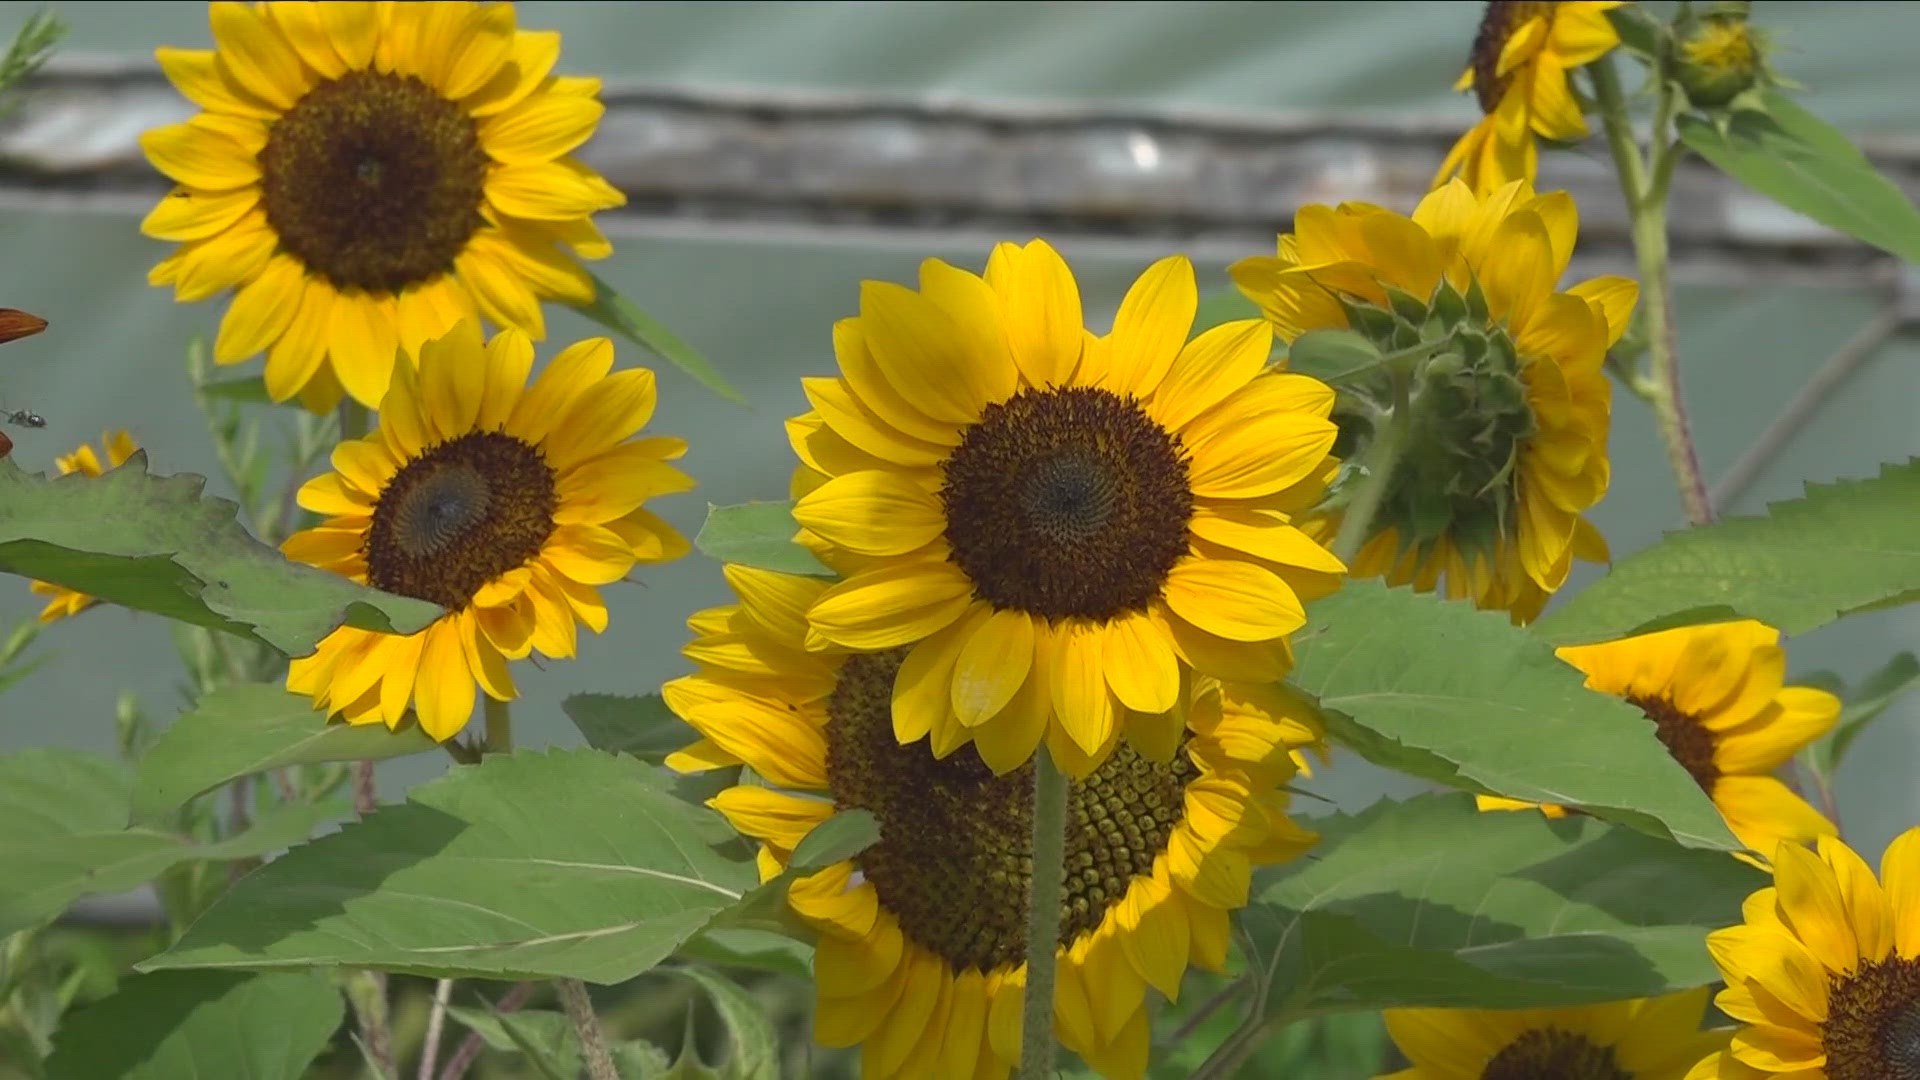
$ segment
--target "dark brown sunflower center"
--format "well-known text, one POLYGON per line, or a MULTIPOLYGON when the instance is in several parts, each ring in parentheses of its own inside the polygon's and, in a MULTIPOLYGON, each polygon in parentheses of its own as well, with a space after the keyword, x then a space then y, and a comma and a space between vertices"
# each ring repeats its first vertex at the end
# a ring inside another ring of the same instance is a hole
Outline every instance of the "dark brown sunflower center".
POLYGON ((1596 1045, 1581 1035, 1552 1028, 1529 1030, 1500 1050, 1483 1069, 1480 1080, 1633 1080, 1632 1076, 1617 1065, 1611 1048, 1596 1045))
POLYGON ((1160 593, 1169 572, 1186 551, 1193 504, 1186 462, 1179 439, 1150 418, 1136 401, 1097 387, 1023 390, 1008 401, 988 406, 943 465, 942 496, 952 559, 972 581, 975 595, 999 609, 1013 609, 1055 620, 1072 616, 1101 620, 1144 608, 1160 593))
POLYGON ((261 156, 264 211, 282 247, 338 288, 390 294, 443 275, 483 221, 480 213, 488 160, 472 120, 458 106, 415 77, 361 69, 317 85, 274 123, 261 156))
POLYGON ((1711 733, 1699 721, 1664 698, 1651 698, 1629 695, 1627 701, 1641 709, 1648 719, 1655 723, 1657 735, 1672 757, 1684 767, 1704 791, 1711 795, 1721 772, 1714 759, 1714 741, 1711 733))
POLYGON ((1549 12, 1553 0, 1491 0, 1487 6, 1473 43, 1470 63, 1474 72, 1474 88, 1483 113, 1493 113, 1503 97, 1512 77, 1511 71, 1503 77, 1499 72, 1499 60, 1509 40, 1530 18, 1549 12))
POLYGON ((496 432, 471 432, 428 449, 399 470, 381 493, 364 546, 371 586, 458 609, 464 607, 483 585, 534 558, 553 530, 557 498, 554 475, 540 451, 511 436, 496 432))
MULTIPOLYGON (((1032 765, 996 778, 969 743, 943 760, 933 759, 926 739, 902 747, 892 734, 891 693, 903 650, 847 659, 828 703, 827 775, 836 808, 867 808, 880 820, 881 840, 854 860, 907 937, 954 967, 985 971, 1022 962, 1031 867, 1032 765)), ((1182 752, 1162 766, 1138 755, 1123 742, 1101 768, 1070 787, 1062 945, 1097 927, 1108 908, 1124 896, 1134 875, 1150 875, 1155 856, 1165 850, 1184 807, 1184 788, 1198 771, 1182 752)))
POLYGON ((1823 1022, 1822 1041, 1827 1054, 1826 1075, 1831 1080, 1920 1080, 1920 960, 1892 955, 1880 962, 1865 963, 1852 975, 1830 975, 1828 1018, 1823 1022))

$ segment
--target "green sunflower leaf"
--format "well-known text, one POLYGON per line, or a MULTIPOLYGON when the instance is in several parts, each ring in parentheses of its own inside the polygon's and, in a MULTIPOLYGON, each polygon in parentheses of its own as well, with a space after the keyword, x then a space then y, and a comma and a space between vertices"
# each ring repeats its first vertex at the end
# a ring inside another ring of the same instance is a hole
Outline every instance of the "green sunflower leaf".
POLYGON ((1811 749, 1822 771, 1830 772, 1839 766, 1854 741, 1898 699, 1920 682, 1920 659, 1911 652, 1902 652, 1891 658, 1888 663, 1865 679, 1858 688, 1846 692, 1836 691, 1843 699, 1843 708, 1834 729, 1811 749))
POLYGON ((651 968, 695 934, 725 917, 757 884, 753 864, 718 849, 733 846, 733 832, 718 814, 674 797, 660 772, 634 758, 587 749, 494 755, 413 790, 407 803, 384 807, 335 833, 293 850, 245 878, 217 901, 171 949, 141 965, 145 968, 275 968, 344 964, 441 977, 526 978, 574 977, 600 983, 620 982, 651 968))
POLYGON ((792 503, 783 501, 764 501, 724 506, 709 504, 708 516, 694 542, 701 552, 718 561, 786 573, 817 576, 833 576, 833 572, 793 539, 799 528, 792 515, 792 503))
POLYGON ((1707 932, 1740 922, 1744 897, 1770 883, 1766 875, 1724 853, 1688 850, 1583 815, 1551 820, 1536 812, 1478 812, 1470 795, 1449 794, 1378 803, 1356 816, 1338 815, 1309 822, 1323 834, 1312 855, 1262 876, 1240 921, 1257 947, 1251 962, 1269 990, 1269 1015, 1406 1007, 1497 1008, 1561 1006, 1661 994, 1710 983, 1719 977, 1704 945, 1707 932))
POLYGON ((511 1012, 451 1005, 448 1013, 479 1036, 491 1049, 524 1054, 539 1075, 549 1080, 573 1080, 581 1074, 581 1051, 573 1023, 565 1014, 548 1010, 516 1010, 511 1012))
POLYGON ((1320 700, 1333 736, 1378 764, 1459 787, 1531 801, 1577 806, 1595 815, 1692 847, 1735 849, 1740 845, 1689 773, 1673 759, 1639 709, 1584 687, 1582 674, 1556 657, 1547 645, 1500 614, 1373 581, 1350 581, 1338 592, 1308 606, 1308 623, 1294 638, 1297 661, 1292 683, 1320 700))
POLYGON ((1591 643, 1678 626, 1745 617, 1759 620, 1795 636, 1856 612, 1920 599, 1920 531, 1914 528, 1914 507, 1920 507, 1920 458, 1900 465, 1884 465, 1876 478, 1807 485, 1803 498, 1770 504, 1765 517, 1734 517, 1706 526, 1670 533, 1658 544, 1616 563, 1610 572, 1535 623, 1533 630, 1556 644, 1591 643))
POLYGON ((808 874, 857 855, 880 840, 880 825, 872 812, 864 809, 841 810, 810 830, 795 848, 789 864, 791 871, 808 874))
POLYGON ((251 1080, 298 1080, 327 1044, 344 1017, 344 1003, 327 977, 314 971, 254 974, 215 972, 166 972, 124 978, 115 993, 64 1018, 46 1069, 50 1077, 85 1077, 91 1080, 174 1080, 181 1077, 245 1077, 251 1080))
POLYGON ((0 460, 0 571, 52 582, 116 604, 223 631, 261 642, 289 656, 306 655, 341 622, 372 631, 412 633, 444 613, 436 604, 368 589, 336 574, 292 562, 248 534, 235 518, 235 503, 203 495, 204 478, 193 474, 150 475, 145 450, 97 478, 76 473, 49 479, 0 460))
POLYGON ((726 400, 742 405, 748 405, 744 396, 727 382, 706 358, 653 317, 626 299, 606 281, 588 272, 596 288, 593 303, 577 307, 582 314, 671 363, 708 390, 726 400))
POLYGON ((1731 176, 1791 210, 1915 264, 1920 264, 1920 210, 1841 133, 1774 87, 1757 92, 1758 111, 1735 111, 1728 120, 1724 134, 1710 119, 1686 114, 1678 119, 1678 133, 1685 144, 1731 176))
POLYGON ((163 732, 138 763, 131 802, 134 824, 165 824, 178 808, 196 796, 244 776, 293 765, 388 758, 437 750, 438 744, 413 724, 394 732, 381 725, 332 724, 307 698, 271 684, 235 684, 213 690, 163 732))
POLYGON ((627 753, 657 765, 668 755, 696 741, 700 736, 668 708, 659 694, 627 696, 598 693, 573 694, 562 701, 562 709, 593 748, 615 753, 627 753))
POLYGON ((773 1026, 758 1002, 737 984, 700 967, 680 968, 680 973, 691 979, 705 991, 727 1032, 727 1055, 717 1072, 725 1080, 778 1080, 780 1056, 778 1042, 773 1026))
POLYGON ((209 845, 154 828, 127 828, 132 781, 126 766, 110 758, 78 751, 47 748, 0 755, 0 867, 0 936, 49 920, 82 895, 118 892, 137 887, 179 863, 196 860, 223 861, 254 858, 299 842, 341 809, 331 805, 288 805, 260 818, 246 833, 209 845))
POLYGON ((1309 331, 1293 342, 1287 353, 1287 370, 1311 376, 1327 383, 1337 383, 1347 377, 1379 366, 1382 362, 1382 353, 1370 340, 1355 331, 1343 329, 1309 331))

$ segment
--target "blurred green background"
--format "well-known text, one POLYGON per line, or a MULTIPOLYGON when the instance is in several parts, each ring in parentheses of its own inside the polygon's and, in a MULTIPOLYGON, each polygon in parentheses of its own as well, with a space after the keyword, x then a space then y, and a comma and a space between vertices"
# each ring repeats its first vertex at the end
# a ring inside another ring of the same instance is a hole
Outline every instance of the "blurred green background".
MULTIPOLYGON (((1309 114, 1341 121, 1472 120, 1472 100, 1449 93, 1480 14, 1474 3, 525 3, 518 5, 521 26, 564 31, 563 69, 633 86, 837 92, 885 97, 1238 114, 1309 114)), ((854 311, 860 279, 910 280, 926 255, 979 267, 987 249, 969 238, 847 230, 710 230, 633 217, 614 229, 617 253, 595 270, 698 347, 751 399, 750 410, 721 402, 676 373, 664 372, 656 431, 687 436, 699 489, 657 507, 691 536, 711 503, 783 497, 791 462, 779 421, 804 408, 798 378, 831 370, 830 324, 854 311)), ((218 473, 181 362, 189 339, 214 331, 224 301, 182 307, 144 280, 167 246, 138 235, 138 210, 42 200, 0 206, 0 303, 47 317, 51 330, 5 349, 0 404, 44 413, 46 430, 15 433, 15 460, 37 470, 105 428, 129 427, 158 472, 218 473)), ((1684 285, 1677 296, 1685 377, 1703 462, 1710 477, 1724 471, 1822 361, 1886 302, 1854 282, 1684 285)), ((48 630, 35 647, 52 659, 7 696, 0 749, 52 744, 111 749, 114 697, 127 688, 159 719, 178 711, 177 667, 163 619, 99 608, 48 630)), ((1754 20, 1779 31, 1778 68, 1805 85, 1805 104, 1850 132, 1888 146, 1920 146, 1912 52, 1920 7, 1897 3, 1761 3, 1754 20)), ((612 587, 610 631, 582 641, 578 662, 515 670, 525 700, 515 708, 523 745, 580 741, 557 705, 568 692, 643 693, 683 670, 684 615, 723 597, 718 566, 697 557, 637 574, 642 584, 612 587)), ((1802 481, 1867 475, 1920 449, 1920 336, 1891 339, 1830 399, 1733 507, 1736 512, 1798 494, 1802 481)), ((1872 859, 1896 832, 1920 821, 1920 698, 1909 698, 1860 741, 1840 777, 1839 804, 1849 837, 1872 859)), ((1681 519, 1651 418, 1635 399, 1616 395, 1613 488, 1594 516, 1619 556, 1639 550, 1681 519)), ((199 47, 210 43, 203 4, 76 3, 58 7, 72 27, 60 60, 143 59, 157 43, 199 47)), ((1911 608, 1860 616, 1790 644, 1793 670, 1829 669, 1856 680, 1920 638, 1920 614, 1911 608)), ((1056 241, 1079 273, 1091 315, 1102 320, 1135 272, 1160 253, 1152 241, 1066 235, 1056 241)), ((1417 786, 1345 756, 1307 785, 1346 809, 1417 786)), ((424 756, 381 766, 381 790, 390 799, 445 765, 424 756)), ((574 313, 552 310, 544 355, 597 329, 574 313)), ((0 586, 8 622, 38 610, 23 581, 0 586)), ((1547 159, 1546 187, 1560 167, 1596 168, 1598 148, 1547 159)), ((0 32, 9 32, 41 4, 0 2, 0 32)), ((1203 292, 1226 286, 1222 259, 1201 265, 1203 292)))

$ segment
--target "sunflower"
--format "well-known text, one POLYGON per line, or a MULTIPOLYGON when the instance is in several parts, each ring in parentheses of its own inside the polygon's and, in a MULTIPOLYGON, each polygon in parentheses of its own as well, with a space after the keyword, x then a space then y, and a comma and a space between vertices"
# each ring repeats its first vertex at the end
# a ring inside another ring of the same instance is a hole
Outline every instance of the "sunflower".
POLYGON ((1507 1010, 1391 1009, 1383 1013, 1389 1035, 1413 1066, 1376 1080, 1681 1080, 1696 1061, 1725 1047, 1731 1033, 1699 1031, 1709 991, 1704 987, 1659 997, 1568 1008, 1507 1010))
MULTIPOLYGON (((101 444, 108 460, 104 469, 91 444, 84 443, 71 453, 55 458, 60 475, 80 473, 90 477, 100 476, 106 469, 119 467, 139 448, 125 429, 102 434, 101 444)), ((94 603, 94 597, 56 584, 35 580, 30 583, 30 591, 52 597, 37 618, 42 623, 49 623, 78 613, 94 603)))
POLYGON ((1537 137, 1564 142, 1581 140, 1589 133, 1581 106, 1570 85, 1569 72, 1597 60, 1621 41, 1605 12, 1622 4, 1620 0, 1490 0, 1475 38, 1468 66, 1456 84, 1455 91, 1473 90, 1485 116, 1451 148, 1433 182, 1436 187, 1457 175, 1483 196, 1514 180, 1533 180, 1537 174, 1537 137))
MULTIPOLYGON (((684 649, 699 671, 664 686, 665 700, 704 737, 667 761, 682 772, 745 764, 763 783, 729 787, 710 801, 742 834, 760 841, 763 878, 778 875, 807 832, 841 808, 865 808, 878 818, 881 839, 863 853, 791 883, 788 903, 817 932, 815 1036, 827 1046, 861 1045, 868 1080, 938 1076, 1004 1077, 1018 1058, 1033 784, 1029 765, 996 776, 950 720, 921 718, 934 732, 932 743, 897 741, 896 672, 911 659, 905 647, 865 653, 809 652, 807 613, 832 586, 823 580, 727 566, 738 603, 698 613, 689 622, 697 637, 684 649)), ((1060 1040, 1109 1077, 1140 1077, 1148 1053, 1147 986, 1173 998, 1189 961, 1218 971, 1226 959, 1230 911, 1247 903, 1251 867, 1292 859, 1315 840, 1289 820, 1283 782, 1293 774, 1288 741, 1309 737, 1271 690, 1213 683, 1196 691, 1190 725, 1163 761, 1123 745, 1071 786, 1055 1023, 1060 1040)))
MULTIPOLYGON (((1814 688, 1783 686, 1785 658, 1776 629, 1748 620, 1672 629, 1600 644, 1560 648, 1556 655, 1585 673, 1587 688, 1622 697, 1643 711, 1663 744, 1711 798, 1738 839, 1748 848, 1764 854, 1783 841, 1802 843, 1837 833, 1834 825, 1771 774, 1834 725, 1841 705, 1834 695, 1814 688)), ((1524 809, 1533 804, 1482 796, 1481 809, 1524 809)))
POLYGON ((899 738, 911 742, 937 725, 955 735, 937 754, 971 740, 996 774, 1021 766, 1044 737, 1061 768, 1083 778, 1111 753, 1121 734, 1170 754, 1181 726, 1175 708, 1193 675, 1248 682, 1277 681, 1291 665, 1286 635, 1304 623, 1303 601, 1335 589, 1344 566, 1291 523, 1293 514, 1316 500, 1333 474, 1332 390, 1310 377, 1266 371, 1272 335, 1261 320, 1231 321, 1188 340, 1198 302, 1192 265, 1180 255, 1153 264, 1129 290, 1106 337, 1083 331, 1080 296, 1068 267, 1049 245, 999 245, 981 277, 933 259, 922 264, 919 292, 879 281, 863 285, 860 315, 834 327, 840 376, 804 381, 813 410, 788 424, 801 465, 795 516, 822 557, 847 576, 811 605, 809 648, 907 649, 897 688, 899 738))
POLYGON ((1798 1080, 1913 1080, 1920 1077, 1920 827, 1895 838, 1882 857, 1878 881, 1861 857, 1835 837, 1820 837, 1817 855, 1796 843, 1782 842, 1773 858, 1774 885, 1755 892, 1743 905, 1743 923, 1708 935, 1707 945, 1727 984, 1714 1003, 1742 1025, 1725 1051, 1702 1060, 1685 1080, 1762 1080, 1776 1076, 1798 1080))
MULTIPOLYGON (((1567 576, 1573 556, 1604 561, 1607 546, 1581 513, 1602 498, 1610 479, 1607 452, 1611 388, 1602 370, 1606 350, 1623 334, 1638 288, 1626 278, 1598 278, 1556 292, 1574 245, 1578 212, 1565 192, 1537 195, 1521 180, 1482 200, 1456 180, 1424 197, 1409 219, 1371 204, 1309 205, 1297 212, 1294 232, 1280 236, 1277 256, 1247 258, 1230 268, 1234 279, 1289 343, 1312 330, 1351 327, 1391 354, 1422 347, 1432 354, 1413 375, 1410 424, 1416 448, 1401 457, 1351 572, 1417 587, 1472 599, 1481 608, 1508 610, 1518 623, 1532 619, 1567 576)), ((1342 389, 1378 403, 1340 420, 1360 434, 1390 399, 1384 363, 1343 380, 1342 389)), ((1339 520, 1337 511, 1304 521, 1315 536, 1331 535, 1339 520)))
POLYGON ((144 234, 181 245, 148 275, 154 285, 172 284, 180 301, 201 300, 229 287, 237 290, 215 341, 215 361, 229 365, 266 350, 265 386, 276 402, 295 396, 313 411, 326 411, 345 394, 374 407, 386 393, 397 348, 411 355, 474 313, 537 338, 545 336, 541 297, 583 304, 595 296, 594 283, 573 257, 601 258, 612 250, 590 215, 625 201, 605 180, 567 155, 591 136, 602 113, 598 79, 552 77, 560 35, 517 30, 512 3, 318 3, 210 4, 214 51, 158 48, 156 58, 177 89, 204 110, 187 122, 145 132, 141 142, 152 164, 179 185, 144 219, 144 234))
POLYGON ((609 374, 614 350, 604 337, 582 341, 560 352, 529 386, 533 348, 525 333, 509 327, 483 345, 477 323, 464 320, 449 335, 424 344, 417 375, 409 362, 398 363, 374 432, 333 449, 333 470, 302 486, 298 503, 327 519, 285 540, 286 555, 384 590, 438 603, 449 612, 411 636, 384 634, 342 625, 289 668, 288 687, 350 722, 398 725, 412 706, 424 731, 442 741, 458 733, 472 713, 476 684, 496 701, 517 696, 505 662, 537 651, 554 659, 574 656, 578 623, 598 633, 608 621, 597 587, 621 580, 636 563, 664 562, 687 552, 685 540, 641 504, 650 497, 689 490, 693 481, 665 462, 684 453, 685 442, 664 436, 634 440, 655 407, 654 375, 642 367, 609 374))

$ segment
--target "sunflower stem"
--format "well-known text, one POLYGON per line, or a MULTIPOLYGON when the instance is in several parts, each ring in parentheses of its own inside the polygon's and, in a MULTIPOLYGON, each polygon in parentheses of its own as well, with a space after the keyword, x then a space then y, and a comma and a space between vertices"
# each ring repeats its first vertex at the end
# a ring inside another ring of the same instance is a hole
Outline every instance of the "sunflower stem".
POLYGON ((1644 394, 1655 412, 1671 468, 1690 524, 1699 525, 1713 521, 1712 506, 1690 430, 1682 393, 1672 309, 1667 228, 1667 188, 1682 148, 1670 135, 1678 103, 1664 69, 1655 69, 1656 101, 1651 137, 1652 169, 1634 139, 1625 98, 1610 56, 1604 56, 1587 67, 1632 223, 1631 231, 1641 282, 1643 315, 1647 332, 1650 370, 1644 394))
POLYGON ((1023 1007, 1021 1053, 1018 1077, 1022 1080, 1045 1080, 1052 1075, 1055 1053, 1052 1023, 1057 951, 1061 922, 1061 901, 1065 872, 1065 835, 1068 782, 1043 746, 1034 756, 1035 774, 1030 895, 1027 942, 1027 974, 1023 1007))
POLYGON ((1385 425, 1377 429, 1365 456, 1367 474, 1344 513, 1332 547, 1333 554, 1350 567, 1358 553, 1370 537, 1378 510, 1389 490, 1411 423, 1411 373, 1395 365, 1388 369, 1392 380, 1393 406, 1385 425))
POLYGON ((610 1055, 600 1024, 584 985, 579 979, 561 978, 554 981, 568 1016, 574 1024, 580 1040, 584 1057, 591 1080, 620 1080, 610 1055))
POLYGON ((485 740, 481 750, 481 754, 510 753, 513 749, 510 702, 500 701, 482 693, 485 728, 485 740))

